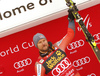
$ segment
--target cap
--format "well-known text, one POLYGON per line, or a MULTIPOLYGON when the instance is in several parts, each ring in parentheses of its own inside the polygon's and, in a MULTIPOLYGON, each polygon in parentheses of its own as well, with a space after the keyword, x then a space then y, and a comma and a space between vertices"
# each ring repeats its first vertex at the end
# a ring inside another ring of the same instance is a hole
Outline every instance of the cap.
POLYGON ((44 38, 45 40, 46 38, 43 34, 39 33, 38 33, 34 35, 33 38, 34 43, 37 48, 37 44, 39 40, 44 38))

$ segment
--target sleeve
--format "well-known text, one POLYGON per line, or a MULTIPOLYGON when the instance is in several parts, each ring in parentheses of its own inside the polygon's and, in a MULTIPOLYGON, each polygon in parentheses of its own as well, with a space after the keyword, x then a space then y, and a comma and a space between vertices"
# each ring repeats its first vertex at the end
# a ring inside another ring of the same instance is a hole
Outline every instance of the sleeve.
POLYGON ((56 43, 57 46, 64 51, 65 51, 65 50, 68 45, 73 39, 75 35, 75 26, 74 19, 73 21, 69 21, 67 33, 61 40, 56 43))
POLYGON ((43 64, 36 63, 35 66, 35 70, 36 76, 45 76, 45 68, 41 65, 43 64))

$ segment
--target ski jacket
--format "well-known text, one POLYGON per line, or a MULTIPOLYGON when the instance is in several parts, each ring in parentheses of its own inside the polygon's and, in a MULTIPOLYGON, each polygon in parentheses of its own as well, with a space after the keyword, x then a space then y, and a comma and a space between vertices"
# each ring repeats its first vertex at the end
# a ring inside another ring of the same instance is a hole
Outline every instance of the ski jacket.
POLYGON ((69 23, 67 33, 61 40, 56 43, 57 49, 55 46, 55 51, 51 52, 50 54, 45 57, 43 57, 43 58, 39 56, 37 62, 36 60, 35 71, 37 76, 46 76, 44 75, 51 76, 74 76, 74 75, 76 72, 72 64, 66 55, 65 50, 69 43, 73 40, 75 33, 75 26, 74 21, 70 22, 69 20, 69 23))

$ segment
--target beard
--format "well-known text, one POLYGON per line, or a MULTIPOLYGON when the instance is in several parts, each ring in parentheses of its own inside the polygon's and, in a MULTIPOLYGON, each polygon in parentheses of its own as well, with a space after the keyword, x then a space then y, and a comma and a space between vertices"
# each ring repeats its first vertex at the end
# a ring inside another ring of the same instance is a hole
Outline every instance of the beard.
MULTIPOLYGON (((44 49, 40 49, 41 52, 48 52, 49 50, 49 46, 47 46, 47 49, 43 50, 44 49)), ((47 45, 43 46, 44 47, 47 45)))

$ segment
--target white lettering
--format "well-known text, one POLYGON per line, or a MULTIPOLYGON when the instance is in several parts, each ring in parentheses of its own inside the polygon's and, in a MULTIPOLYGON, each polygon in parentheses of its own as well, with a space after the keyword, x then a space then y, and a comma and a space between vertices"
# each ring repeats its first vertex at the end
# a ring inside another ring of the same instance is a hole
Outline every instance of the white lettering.
POLYGON ((22 42, 22 48, 24 49, 26 49, 29 48, 24 45, 28 42, 24 42, 23 44, 22 42))
MULTIPOLYGON (((9 47, 6 51, 1 51, 0 54, 1 57, 4 57, 8 55, 13 54, 20 51, 19 46, 17 44, 16 46, 12 48, 13 47, 9 47)), ((23 49, 27 49, 33 47, 34 45, 33 41, 29 42, 31 43, 27 42, 23 42, 21 46, 23 49)))
POLYGON ((79 67, 81 68, 75 69, 78 71, 83 69, 83 67, 79 67))
POLYGON ((73 74, 74 70, 73 68, 72 70, 70 70, 67 74, 66 72, 66 76, 68 76, 72 74, 72 75, 73 76, 72 72, 73 74))
POLYGON ((34 45, 34 43, 32 42, 27 44, 30 46, 28 47, 33 47, 34 45))
POLYGON ((6 52, 4 51, 3 50, 0 54, 1 58, 2 57, 6 56, 6 52))
POLYGON ((13 50, 14 52, 18 52, 19 50, 19 48, 17 44, 16 46, 13 50))
POLYGON ((77 50, 73 50, 75 51, 70 52, 70 54, 73 54, 77 52, 77 50))
POLYGON ((11 53, 12 54, 19 51, 19 48, 17 44, 14 48, 9 47, 9 49, 5 51, 1 51, 0 54, 1 57, 5 57, 5 56, 10 54, 11 53))
POLYGON ((41 64, 37 64, 37 76, 41 76, 41 64))
POLYGON ((20 69, 22 70, 17 70, 17 73, 24 71, 24 69, 20 69))
POLYGON ((10 49, 11 53, 14 53, 12 50, 11 46, 9 49, 10 49))
POLYGON ((22 48, 24 49, 28 49, 29 47, 33 47, 34 45, 34 43, 33 42, 29 43, 28 42, 24 42, 23 44, 22 42, 22 48))
POLYGON ((89 75, 86 76, 96 76, 96 74, 92 73, 89 75))
POLYGON ((9 55, 9 51, 8 53, 9 50, 10 49, 6 50, 7 55, 9 55))
MULTIPOLYGON (((92 23, 91 25, 89 14, 88 13, 83 22, 86 24, 86 28, 89 29, 87 28, 92 27, 92 23)), ((78 31, 79 31, 83 30, 79 27, 77 27, 78 31)))

